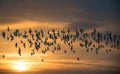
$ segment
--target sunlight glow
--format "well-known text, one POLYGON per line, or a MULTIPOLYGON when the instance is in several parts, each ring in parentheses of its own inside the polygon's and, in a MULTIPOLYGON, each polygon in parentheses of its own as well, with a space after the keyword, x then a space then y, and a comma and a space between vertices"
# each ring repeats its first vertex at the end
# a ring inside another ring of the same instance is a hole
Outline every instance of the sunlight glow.
POLYGON ((15 63, 15 69, 18 71, 26 71, 27 70, 27 66, 26 68, 25 62, 21 61, 19 61, 15 63))

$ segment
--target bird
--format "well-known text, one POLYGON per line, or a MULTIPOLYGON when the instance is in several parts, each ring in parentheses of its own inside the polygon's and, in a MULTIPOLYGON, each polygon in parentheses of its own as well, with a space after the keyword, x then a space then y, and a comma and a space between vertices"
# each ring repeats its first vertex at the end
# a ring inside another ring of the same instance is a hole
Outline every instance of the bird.
POLYGON ((85 51, 89 52, 89 48, 85 51))
POLYGON ((32 31, 30 28, 29 30, 30 36, 32 32, 32 31))
POLYGON ((66 50, 64 50, 65 55, 66 54, 66 50))
POLYGON ((5 40, 6 34, 5 32, 2 32, 2 36, 5 40))
POLYGON ((18 53, 21 57, 21 50, 19 46, 18 53))
POLYGON ((35 54, 34 49, 32 49, 31 56, 35 54))
POLYGON ((80 31, 82 33, 85 31, 81 28, 80 31))
POLYGON ((7 36, 7 37, 8 42, 10 38, 7 36))
POLYGON ((79 61, 80 60, 79 57, 75 58, 79 61))
POLYGON ((41 36, 44 37, 44 33, 42 29, 41 30, 41 36))
POLYGON ((20 40, 21 44, 23 43, 22 39, 21 42, 20 40))
POLYGON ((23 46, 25 49, 26 47, 26 45, 24 41, 23 46))
POLYGON ((14 37, 11 33, 10 36, 11 39, 9 40, 13 41, 14 37))
POLYGON ((4 53, 2 56, 3 60, 5 57, 4 53))
POLYGON ((44 59, 41 59, 42 62, 44 62, 44 59))
POLYGON ((52 50, 52 53, 54 53, 54 50, 52 50))
POLYGON ((75 53, 75 50, 73 50, 73 53, 75 53))
POLYGON ((108 50, 106 48, 106 53, 108 53, 108 50))
POLYGON ((78 44, 82 47, 85 45, 82 44, 78 44))
POLYGON ((16 41, 15 45, 16 49, 18 47, 18 43, 16 41))
POLYGON ((7 31, 9 32, 10 31, 9 26, 8 27, 7 31))

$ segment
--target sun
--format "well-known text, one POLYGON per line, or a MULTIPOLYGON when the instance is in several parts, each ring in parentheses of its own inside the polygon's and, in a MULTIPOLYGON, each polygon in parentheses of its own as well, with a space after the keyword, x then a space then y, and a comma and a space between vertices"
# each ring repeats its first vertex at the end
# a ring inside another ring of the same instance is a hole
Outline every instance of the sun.
POLYGON ((18 71, 26 71, 27 69, 27 68, 24 61, 17 61, 16 63, 15 61, 15 65, 14 68, 18 71))

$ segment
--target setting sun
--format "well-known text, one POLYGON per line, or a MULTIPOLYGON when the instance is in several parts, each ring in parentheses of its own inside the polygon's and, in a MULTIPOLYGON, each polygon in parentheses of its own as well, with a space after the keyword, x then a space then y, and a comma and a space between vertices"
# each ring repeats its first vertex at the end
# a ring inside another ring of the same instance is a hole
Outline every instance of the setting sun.
POLYGON ((26 71, 27 70, 27 66, 26 68, 25 62, 21 61, 19 61, 15 63, 15 69, 18 71, 26 71))

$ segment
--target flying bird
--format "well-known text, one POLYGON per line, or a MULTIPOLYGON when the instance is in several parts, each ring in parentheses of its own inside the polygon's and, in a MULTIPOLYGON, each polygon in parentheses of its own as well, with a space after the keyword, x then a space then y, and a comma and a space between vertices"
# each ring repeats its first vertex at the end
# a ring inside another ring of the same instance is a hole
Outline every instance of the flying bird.
POLYGON ((3 60, 5 57, 4 53, 2 56, 3 60))
POLYGON ((18 53, 21 57, 21 50, 19 46, 18 53))

